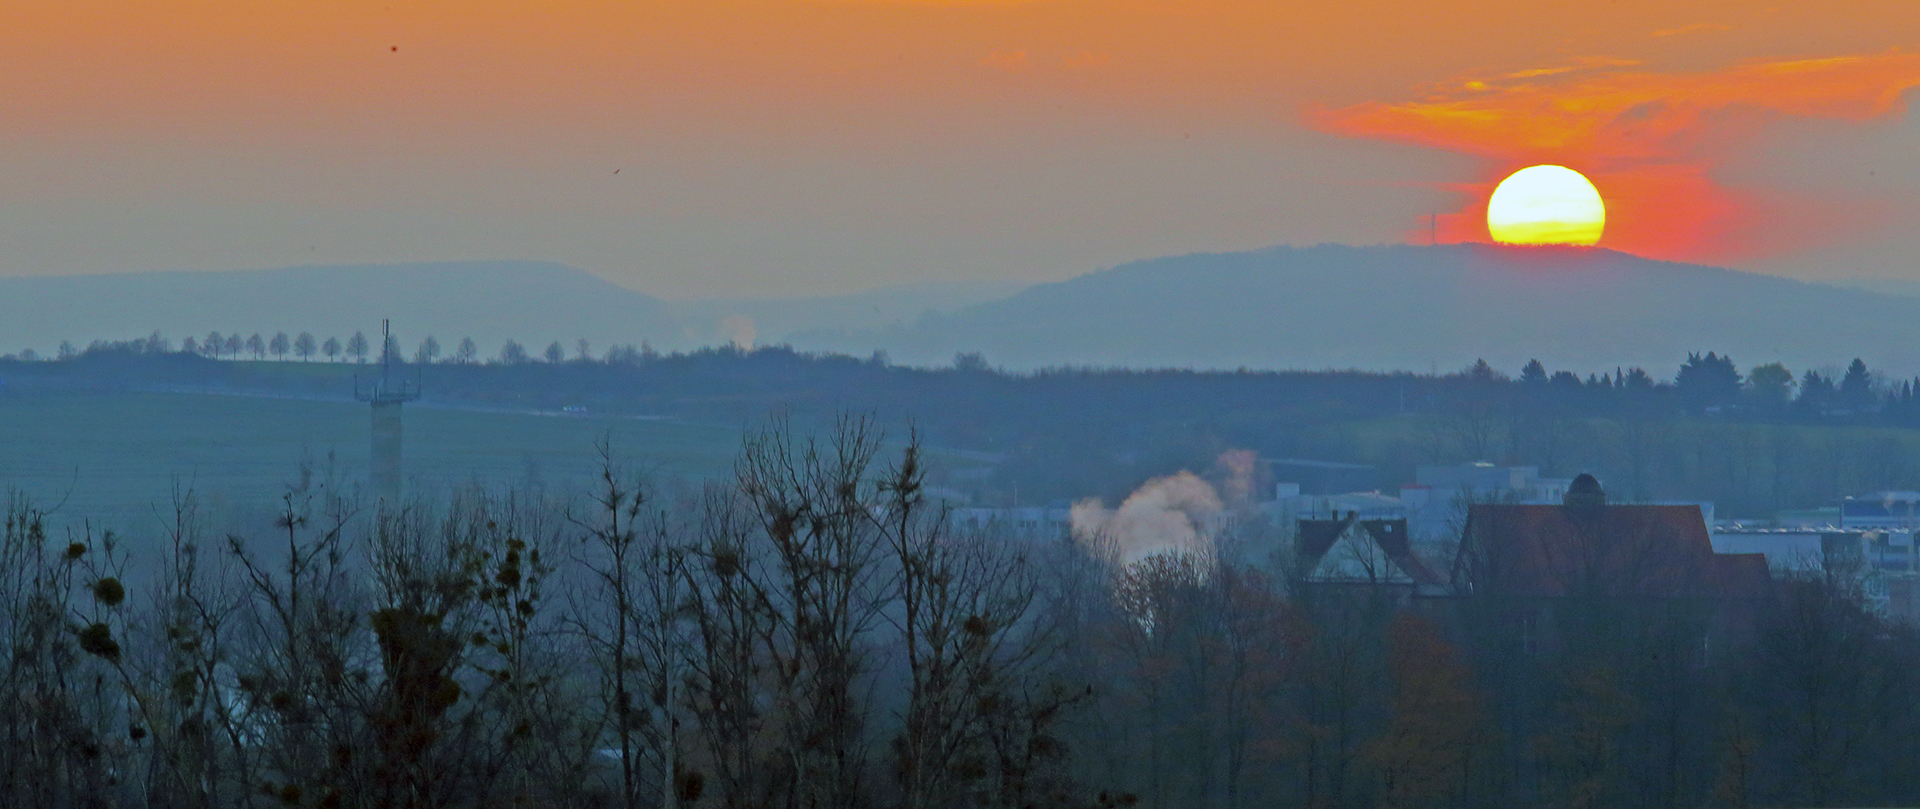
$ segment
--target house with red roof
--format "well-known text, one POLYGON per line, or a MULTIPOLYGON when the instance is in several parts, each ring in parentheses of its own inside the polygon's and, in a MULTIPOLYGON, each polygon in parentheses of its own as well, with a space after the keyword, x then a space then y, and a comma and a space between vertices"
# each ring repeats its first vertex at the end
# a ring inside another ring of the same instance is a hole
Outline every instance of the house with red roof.
POLYGON ((1552 627, 1564 625, 1577 612, 1582 615, 1648 615, 1651 606, 1670 616, 1688 615, 1704 649, 1749 631, 1757 602, 1766 594, 1771 580, 1764 554, 1715 554, 1701 509, 1693 505, 1610 504, 1597 479, 1585 473, 1574 480, 1560 505, 1472 505, 1449 576, 1450 590, 1456 598, 1505 603, 1504 613, 1521 620, 1524 634, 1546 641, 1552 627), (1603 609, 1603 605, 1634 606, 1634 610, 1603 609))

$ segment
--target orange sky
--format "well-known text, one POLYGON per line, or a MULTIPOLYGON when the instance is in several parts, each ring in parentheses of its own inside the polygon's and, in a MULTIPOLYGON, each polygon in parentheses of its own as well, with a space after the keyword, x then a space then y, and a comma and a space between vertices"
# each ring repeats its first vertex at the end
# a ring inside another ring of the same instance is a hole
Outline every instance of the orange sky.
POLYGON ((1806 276, 1919 276, 1920 129, 1908 104, 1920 79, 1920 2, 1618 2, 1594 9, 1512 0, 1473 3, 1078 0, 963 2, 856 0, 509 2, 49 0, 0 4, 0 275, 483 257, 556 258, 659 295, 789 294, 928 280, 1053 279, 1136 257, 1287 243, 1404 241, 1423 234, 1425 213, 1440 211, 1446 238, 1485 238, 1478 206, 1506 170, 1557 161, 1589 173, 1611 204, 1606 246, 1806 276))
MULTIPOLYGON (((1485 158, 1485 175, 1459 185, 1470 204, 1448 219, 1447 238, 1483 240, 1486 193, 1511 170, 1537 163, 1563 164, 1584 172, 1602 189, 1609 205, 1609 247, 1647 255, 1714 261, 1747 258, 1791 246, 1792 239, 1754 240, 1750 228, 1779 213, 1762 209, 1757 198, 1714 177, 1716 170, 1738 158, 1743 148, 1781 118, 1823 118, 1863 125, 1906 113, 1906 92, 1920 86, 1920 52, 1893 51, 1820 59, 1754 60, 1701 72, 1653 72, 1630 60, 1584 60, 1567 65, 1450 82, 1427 90, 1419 99, 1395 102, 1369 102, 1314 114, 1316 122, 1335 131, 1421 143, 1485 158)), ((1871 220, 1880 213, 1865 205, 1857 216, 1871 220)), ((1821 239, 1818 231, 1793 234, 1799 239, 1821 239)))

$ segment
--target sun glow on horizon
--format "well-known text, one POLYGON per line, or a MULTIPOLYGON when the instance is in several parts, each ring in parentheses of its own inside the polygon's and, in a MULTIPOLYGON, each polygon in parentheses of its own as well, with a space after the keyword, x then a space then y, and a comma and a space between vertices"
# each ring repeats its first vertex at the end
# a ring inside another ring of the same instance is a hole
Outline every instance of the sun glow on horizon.
POLYGON ((1590 246, 1598 243, 1605 228, 1605 207, 1599 192, 1586 177, 1571 169, 1555 165, 1536 165, 1515 172, 1500 183, 1489 198, 1487 214, 1489 236, 1496 242, 1521 245, 1564 244, 1590 246))

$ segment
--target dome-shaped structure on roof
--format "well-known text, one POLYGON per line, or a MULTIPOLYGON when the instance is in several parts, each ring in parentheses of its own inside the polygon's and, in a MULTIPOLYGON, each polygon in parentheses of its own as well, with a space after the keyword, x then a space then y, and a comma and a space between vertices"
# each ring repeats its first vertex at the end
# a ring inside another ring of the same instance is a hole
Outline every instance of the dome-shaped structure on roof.
POLYGON ((1582 473, 1573 479, 1563 499, 1563 504, 1570 508, 1593 509, 1604 507, 1607 503, 1607 496, 1597 478, 1587 473, 1582 473))

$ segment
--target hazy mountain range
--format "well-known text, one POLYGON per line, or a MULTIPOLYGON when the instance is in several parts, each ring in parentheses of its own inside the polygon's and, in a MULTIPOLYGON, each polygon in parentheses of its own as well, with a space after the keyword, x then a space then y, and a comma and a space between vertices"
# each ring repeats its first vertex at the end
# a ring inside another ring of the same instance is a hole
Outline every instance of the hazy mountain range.
POLYGON ((210 330, 240 334, 310 331, 321 339, 363 331, 373 338, 386 317, 409 353, 422 337, 433 334, 448 350, 463 337, 474 337, 484 356, 494 356, 505 339, 517 340, 536 353, 553 340, 573 351, 576 339, 587 338, 596 353, 611 343, 647 343, 669 351, 736 341, 772 343, 793 332, 826 328, 861 329, 910 323, 929 312, 947 311, 1012 294, 1022 285, 985 282, 891 286, 847 295, 780 299, 718 299, 668 302, 612 283, 579 269, 555 263, 485 261, 380 265, 314 266, 242 271, 174 271, 98 275, 0 278, 0 352, 30 347, 46 355, 64 339, 81 346, 98 339, 118 340, 144 337, 156 331, 176 342, 189 335, 202 339, 210 330))
POLYGON ((1148 367, 1450 370, 1483 358, 1509 372, 1535 356, 1553 367, 1590 371, 1639 366, 1665 377, 1690 351, 1730 353, 1743 367, 1778 360, 1795 369, 1842 366, 1855 355, 1894 374, 1920 373, 1920 303, 1892 288, 1842 288, 1704 266, 1655 261, 1601 249, 1453 245, 1289 248, 1158 258, 1025 288, 1005 283, 928 284, 817 298, 663 301, 564 265, 526 262, 478 262, 0 279, 0 346, 47 351, 60 340, 120 339, 158 331, 174 339, 208 332, 312 331, 320 337, 377 331, 381 317, 392 317, 404 347, 431 333, 447 345, 472 335, 489 357, 510 337, 536 352, 550 341, 640 342, 669 350, 738 340, 865 355, 880 349, 902 364, 947 364, 959 352, 980 351, 991 364, 1012 368, 1070 365, 1148 367))
POLYGON ((991 364, 1019 367, 1058 365, 1450 370, 1482 358, 1512 372, 1535 356, 1552 367, 1591 371, 1638 366, 1665 377, 1692 351, 1730 353, 1743 367, 1778 360, 1795 369, 1842 365, 1857 355, 1875 367, 1906 375, 1920 370, 1920 304, 1911 298, 1702 266, 1654 261, 1603 249, 1453 245, 1361 247, 1326 246, 1170 257, 1137 262, 1024 291, 900 328, 811 333, 795 336, 798 345, 860 353, 884 347, 897 362, 947 362, 956 350, 981 350, 991 364))

